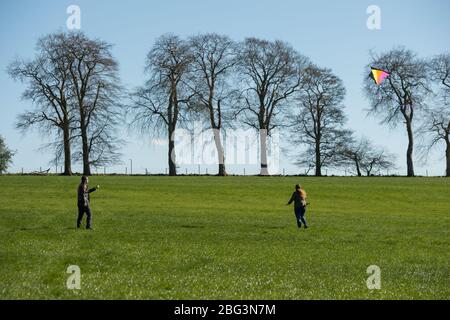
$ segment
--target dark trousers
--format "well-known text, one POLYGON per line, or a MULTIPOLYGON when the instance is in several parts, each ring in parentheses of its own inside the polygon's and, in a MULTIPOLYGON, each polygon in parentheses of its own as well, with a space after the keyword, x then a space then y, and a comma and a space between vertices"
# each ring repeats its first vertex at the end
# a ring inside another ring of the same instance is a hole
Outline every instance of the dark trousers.
POLYGON ((304 217, 306 211, 306 207, 300 206, 302 207, 296 207, 294 208, 295 212, 296 219, 298 227, 300 228, 303 222, 306 228, 307 224, 306 221, 304 217))
POLYGON ((91 226, 92 218, 91 211, 89 206, 78 206, 78 210, 77 227, 80 228, 84 213, 86 213, 87 219, 86 228, 90 228, 91 226))

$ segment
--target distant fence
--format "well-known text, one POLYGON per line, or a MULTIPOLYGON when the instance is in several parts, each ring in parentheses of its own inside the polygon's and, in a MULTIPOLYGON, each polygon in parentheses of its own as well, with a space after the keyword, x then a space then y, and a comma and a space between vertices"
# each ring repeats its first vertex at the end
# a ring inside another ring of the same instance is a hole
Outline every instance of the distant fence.
MULTIPOLYGON (((114 170, 109 171, 107 167, 97 168, 92 168, 92 175, 143 176, 161 176, 168 175, 168 169, 151 171, 146 168, 141 168, 138 172, 130 170, 126 166, 121 170, 116 167, 114 170)), ((63 172, 63 167, 57 167, 51 168, 43 167, 39 167, 39 169, 27 170, 23 168, 18 172, 4 172, 1 174, 28 175, 34 175, 38 176, 47 175, 61 175, 63 172)), ((208 167, 201 167, 200 165, 195 168, 177 168, 177 175, 182 176, 210 176, 217 175, 217 167, 211 172, 208 167)), ((247 168, 242 168, 240 169, 231 169, 227 175, 232 176, 259 176, 259 170, 254 169, 250 170, 247 168)), ((314 175, 305 170, 296 173, 288 172, 284 167, 280 173, 269 175, 272 176, 309 176, 313 177, 314 175)), ((328 176, 328 170, 325 170, 323 177, 334 177, 357 176, 349 170, 337 170, 328 176)), ((406 176, 396 172, 381 172, 379 171, 369 176, 378 177, 397 177, 406 176)), ((419 174, 415 176, 429 177, 428 170, 425 170, 424 174, 419 174)), ((73 175, 82 175, 82 172, 73 172, 73 175)))

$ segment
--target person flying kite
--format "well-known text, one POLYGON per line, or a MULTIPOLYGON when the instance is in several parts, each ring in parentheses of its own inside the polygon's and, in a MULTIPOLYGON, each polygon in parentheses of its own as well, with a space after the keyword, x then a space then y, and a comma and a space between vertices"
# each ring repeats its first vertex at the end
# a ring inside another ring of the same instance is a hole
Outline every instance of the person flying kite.
POLYGON ((81 182, 78 188, 77 195, 78 193, 78 199, 77 203, 78 209, 77 228, 80 228, 82 221, 84 213, 86 213, 87 217, 86 229, 93 230, 91 225, 92 221, 92 217, 90 203, 90 194, 100 188, 99 184, 94 188, 89 189, 88 184, 89 181, 87 176, 81 176, 81 182))
POLYGON ((290 205, 293 201, 294 203, 294 211, 296 218, 298 228, 300 229, 303 223, 305 229, 308 228, 306 221, 304 217, 306 211, 306 207, 308 203, 306 202, 306 198, 307 196, 305 191, 298 183, 295 187, 295 190, 287 204, 288 205, 290 205))
POLYGON ((377 85, 380 85, 383 81, 385 78, 389 76, 389 73, 383 70, 371 67, 371 72, 369 75, 369 77, 371 77, 377 85))

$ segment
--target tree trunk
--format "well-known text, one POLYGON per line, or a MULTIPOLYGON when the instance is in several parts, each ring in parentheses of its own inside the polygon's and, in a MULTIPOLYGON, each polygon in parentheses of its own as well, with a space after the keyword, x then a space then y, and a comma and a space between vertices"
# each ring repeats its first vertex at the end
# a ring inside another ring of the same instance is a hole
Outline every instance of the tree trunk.
POLYGON ((315 176, 322 176, 321 167, 321 163, 320 146, 320 142, 316 140, 315 151, 315 176))
POLYGON ((450 177, 450 142, 447 138, 446 143, 446 176, 449 177, 450 177))
POLYGON ((359 161, 355 159, 354 161, 355 161, 356 168, 357 172, 357 176, 360 177, 362 176, 361 169, 360 171, 359 161))
POLYGON ((267 160, 267 130, 265 129, 260 129, 260 158, 261 166, 260 175, 269 175, 267 160))
POLYGON ((168 155, 169 175, 170 176, 175 176, 177 175, 176 168, 175 149, 174 137, 174 133, 175 129, 169 128, 169 136, 168 155))
POLYGON ((87 128, 85 122, 85 118, 83 114, 81 114, 80 117, 80 125, 82 141, 82 149, 83 169, 83 175, 89 176, 91 173, 89 159, 89 148, 88 141, 87 128))
POLYGON ((213 130, 214 134, 214 138, 218 157, 218 161, 219 165, 218 170, 218 175, 220 176, 224 176, 226 175, 225 164, 225 158, 223 144, 221 139, 220 130, 219 128, 214 128, 213 130))
POLYGON ((82 146, 83 158, 83 175, 87 175, 85 176, 91 175, 89 160, 88 140, 86 134, 83 134, 82 136, 82 140, 83 148, 82 146))
POLYGON ((414 144, 413 137, 413 133, 411 119, 406 118, 406 123, 408 135, 408 145, 406 157, 407 157, 407 175, 408 177, 412 177, 414 176, 413 155, 413 142, 414 144))
POLYGON ((70 133, 68 124, 65 124, 63 129, 64 149, 64 171, 63 175, 67 175, 68 176, 72 175, 71 164, 71 152, 70 137, 70 133))

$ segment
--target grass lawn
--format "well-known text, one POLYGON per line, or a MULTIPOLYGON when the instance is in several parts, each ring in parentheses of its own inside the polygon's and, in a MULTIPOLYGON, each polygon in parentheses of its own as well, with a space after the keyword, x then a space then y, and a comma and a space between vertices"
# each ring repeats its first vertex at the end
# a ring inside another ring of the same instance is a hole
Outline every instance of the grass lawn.
POLYGON ((100 184, 102 188, 91 196, 94 232, 76 228, 76 193, 79 177, 51 177, 0 176, 0 299, 99 299, 400 299, 450 299, 449 267, 450 178, 370 178, 227 177, 124 177, 102 176, 90 177, 90 186, 100 184), (311 228, 297 230, 292 207, 285 206, 296 183, 301 183, 308 193, 310 205, 305 216, 311 228), (378 265, 381 269, 381 290, 369 290, 366 285, 368 265, 378 265), (81 269, 81 290, 68 290, 66 267, 77 264, 81 269))

